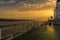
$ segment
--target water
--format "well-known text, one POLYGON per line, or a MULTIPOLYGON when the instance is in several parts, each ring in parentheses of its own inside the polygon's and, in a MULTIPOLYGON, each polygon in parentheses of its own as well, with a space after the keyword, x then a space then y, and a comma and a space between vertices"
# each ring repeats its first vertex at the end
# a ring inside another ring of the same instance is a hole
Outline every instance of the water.
POLYGON ((35 29, 33 29, 30 31, 14 39, 15 40, 60 40, 60 25, 55 25, 51 24, 53 25, 47 25, 39 26, 35 29))

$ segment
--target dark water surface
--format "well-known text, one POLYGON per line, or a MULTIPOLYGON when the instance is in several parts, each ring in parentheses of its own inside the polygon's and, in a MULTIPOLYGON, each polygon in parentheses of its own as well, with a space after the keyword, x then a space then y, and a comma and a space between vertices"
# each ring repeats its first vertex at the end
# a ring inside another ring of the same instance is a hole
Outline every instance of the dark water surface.
POLYGON ((12 40, 60 40, 60 25, 43 25, 45 26, 40 26, 36 28, 35 28, 28 32, 12 40))

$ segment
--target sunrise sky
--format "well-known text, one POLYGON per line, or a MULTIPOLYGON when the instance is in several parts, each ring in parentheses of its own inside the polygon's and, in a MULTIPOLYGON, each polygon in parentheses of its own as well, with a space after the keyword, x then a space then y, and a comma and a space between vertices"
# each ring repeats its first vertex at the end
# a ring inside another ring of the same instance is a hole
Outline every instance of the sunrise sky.
POLYGON ((54 16, 54 11, 56 3, 56 0, 0 0, 0 18, 7 18, 20 19, 27 19, 40 20, 47 20, 50 16, 54 16))

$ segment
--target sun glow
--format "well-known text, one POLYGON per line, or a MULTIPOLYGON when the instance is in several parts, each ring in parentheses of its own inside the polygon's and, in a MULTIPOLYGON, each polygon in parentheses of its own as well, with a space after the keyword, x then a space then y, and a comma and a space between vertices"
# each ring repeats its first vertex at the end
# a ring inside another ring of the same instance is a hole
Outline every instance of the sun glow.
MULTIPOLYGON (((45 3, 40 3, 34 4, 30 3, 32 4, 27 4, 26 3, 21 5, 20 7, 20 3, 21 4, 20 2, 17 8, 12 8, 12 6, 10 10, 10 8, 7 8, 3 9, 3 7, 1 12, 0 10, 1 15, 0 13, 0 17, 5 18, 9 18, 22 19, 28 19, 41 20, 46 20, 52 16, 54 16, 54 9, 56 1, 54 0, 55 1, 49 0, 49 1, 45 3), (28 7, 26 6, 28 5, 28 7), (24 9, 24 7, 25 7, 25 8, 24 9), (26 7, 27 7, 27 8, 26 9, 26 7)), ((1 11, 1 7, 0 9, 1 11)), ((34 0, 34 1, 35 1, 36 0, 34 0)))
POLYGON ((49 18, 51 17, 49 16, 54 16, 54 11, 52 10, 43 10, 31 11, 25 11, 13 10, 9 10, 4 12, 3 13, 7 14, 5 15, 1 14, 0 18, 1 17, 3 16, 3 18, 11 18, 24 19, 28 19, 39 20, 43 20, 41 21, 46 20, 49 18))
POLYGON ((46 35, 49 37, 56 38, 55 31, 53 25, 51 25, 49 26, 48 24, 45 32, 46 34, 44 35, 46 35), (49 35, 50 36, 48 36, 48 35, 49 35))

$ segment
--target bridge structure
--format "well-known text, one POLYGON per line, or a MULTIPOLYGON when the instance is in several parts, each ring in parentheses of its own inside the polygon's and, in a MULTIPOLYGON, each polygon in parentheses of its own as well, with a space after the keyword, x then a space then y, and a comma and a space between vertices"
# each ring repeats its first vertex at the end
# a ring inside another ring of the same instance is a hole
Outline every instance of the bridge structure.
POLYGON ((5 22, 1 23, 2 25, 0 27, 0 40, 10 40, 15 38, 21 35, 22 35, 27 32, 37 27, 41 26, 41 22, 37 21, 21 21, 23 22, 19 21, 21 22, 7 22, 3 23, 5 22), (9 23, 10 23, 10 24, 9 25, 9 23), (7 24, 8 24, 8 25, 7 26, 7 24))
POLYGON ((32 20, 34 21, 12 21, 8 22, 10 21, 4 22, 0 22, 0 40, 11 40, 17 37, 26 33, 27 32, 33 30, 31 29, 36 29, 46 25, 49 24, 49 25, 53 24, 53 20, 43 21, 36 21, 32 20))
POLYGON ((56 2, 56 6, 54 16, 55 24, 60 24, 60 0, 57 0, 56 2))

